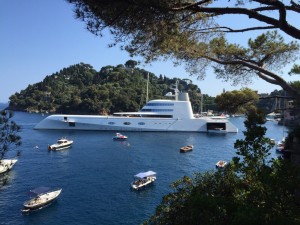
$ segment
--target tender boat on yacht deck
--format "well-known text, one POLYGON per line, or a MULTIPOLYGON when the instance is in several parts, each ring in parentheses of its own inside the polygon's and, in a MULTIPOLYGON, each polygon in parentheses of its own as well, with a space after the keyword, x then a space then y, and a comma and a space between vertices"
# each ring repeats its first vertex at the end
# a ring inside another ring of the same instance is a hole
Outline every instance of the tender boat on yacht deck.
POLYGON ((219 127, 215 128, 209 129, 207 131, 208 133, 221 134, 225 134, 228 132, 225 130, 223 129, 225 128, 219 127))

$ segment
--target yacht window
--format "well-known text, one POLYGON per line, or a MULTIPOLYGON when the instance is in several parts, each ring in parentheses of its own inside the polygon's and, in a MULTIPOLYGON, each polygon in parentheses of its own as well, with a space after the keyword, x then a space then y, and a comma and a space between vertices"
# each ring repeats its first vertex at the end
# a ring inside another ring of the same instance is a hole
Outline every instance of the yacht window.
POLYGON ((109 125, 114 125, 116 123, 114 122, 108 122, 109 125))
POLYGON ((172 109, 143 109, 140 111, 147 112, 171 112, 174 110, 172 109))
POLYGON ((143 122, 139 122, 138 125, 145 125, 145 123, 143 122))
POLYGON ((71 127, 75 127, 75 122, 69 122, 69 126, 71 127))
POLYGON ((122 124, 126 125, 130 125, 132 123, 128 122, 125 122, 122 124))
POLYGON ((174 103, 147 103, 146 106, 174 106, 174 103))

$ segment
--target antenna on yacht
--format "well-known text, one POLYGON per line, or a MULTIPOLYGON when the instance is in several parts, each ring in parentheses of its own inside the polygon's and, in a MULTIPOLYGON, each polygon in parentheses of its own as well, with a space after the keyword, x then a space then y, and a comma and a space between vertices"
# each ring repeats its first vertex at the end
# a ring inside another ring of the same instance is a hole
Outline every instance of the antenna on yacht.
POLYGON ((204 114, 203 113, 203 95, 201 92, 201 99, 200 103, 201 102, 200 108, 201 112, 200 110, 200 115, 204 114))
POLYGON ((175 100, 178 101, 178 92, 179 94, 178 85, 179 81, 177 79, 176 81, 175 88, 170 88, 174 90, 175 94, 175 100))

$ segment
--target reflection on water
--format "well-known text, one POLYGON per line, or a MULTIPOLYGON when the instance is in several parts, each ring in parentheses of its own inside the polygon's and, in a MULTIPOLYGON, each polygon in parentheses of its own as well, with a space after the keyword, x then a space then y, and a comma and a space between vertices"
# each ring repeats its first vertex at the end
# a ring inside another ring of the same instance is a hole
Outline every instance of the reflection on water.
POLYGON ((5 188, 2 186, 6 186, 11 184, 14 179, 15 173, 12 171, 8 171, 8 172, 1 174, 0 175, 0 189, 1 189, 5 188))

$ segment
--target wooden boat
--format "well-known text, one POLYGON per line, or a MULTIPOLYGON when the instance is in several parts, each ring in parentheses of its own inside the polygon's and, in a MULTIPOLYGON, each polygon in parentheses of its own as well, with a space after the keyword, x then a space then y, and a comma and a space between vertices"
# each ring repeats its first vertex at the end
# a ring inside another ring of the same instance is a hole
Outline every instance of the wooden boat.
POLYGON ((56 189, 52 189, 48 187, 38 187, 38 188, 31 190, 30 189, 30 194, 35 196, 35 197, 23 203, 24 208, 20 211, 24 212, 28 212, 34 210, 40 209, 48 205, 54 201, 60 194, 62 190, 61 188, 56 189))
POLYGON ((48 146, 48 150, 60 150, 65 149, 71 147, 72 143, 73 145, 73 140, 68 140, 68 139, 64 137, 59 139, 58 139, 56 144, 53 144, 48 146))
POLYGON ((127 136, 123 135, 120 133, 116 133, 116 134, 113 138, 113 140, 126 140, 129 138, 127 136))
POLYGON ((223 160, 221 160, 216 163, 216 168, 224 168, 227 164, 227 162, 223 160))
POLYGON ((148 171, 146 172, 142 172, 135 175, 134 174, 135 180, 131 183, 131 187, 136 190, 137 190, 148 185, 152 183, 156 180, 156 173, 152 171, 148 171))
POLYGON ((188 145, 180 148, 180 152, 183 153, 190 151, 194 150, 193 149, 193 145, 188 145))
POLYGON ((0 174, 2 174, 6 172, 7 172, 12 169, 12 168, 18 160, 16 159, 4 159, 0 160, 0 174))

